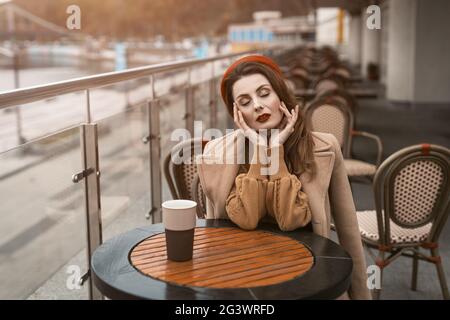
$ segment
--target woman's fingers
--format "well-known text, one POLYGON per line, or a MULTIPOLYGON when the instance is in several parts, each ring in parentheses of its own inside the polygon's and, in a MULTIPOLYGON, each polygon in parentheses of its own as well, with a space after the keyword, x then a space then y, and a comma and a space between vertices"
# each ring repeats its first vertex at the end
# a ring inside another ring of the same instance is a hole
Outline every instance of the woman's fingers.
POLYGON ((289 111, 283 101, 281 101, 280 106, 280 108, 283 112, 284 113, 286 114, 286 112, 290 115, 289 111))
POLYGON ((245 135, 253 144, 264 145, 265 143, 263 137, 259 135, 256 131, 248 126, 241 111, 239 111, 236 105, 236 111, 238 121, 238 125, 243 131, 245 135))
POLYGON ((280 128, 279 132, 271 137, 271 141, 272 145, 277 144, 284 144, 292 133, 295 131, 295 125, 297 121, 299 112, 299 107, 297 104, 290 113, 287 108, 283 102, 280 104, 280 108, 284 113, 286 115, 280 123, 279 129, 280 128), (284 123, 286 125, 283 127, 284 123))
POLYGON ((294 122, 297 120, 299 112, 299 106, 297 105, 293 108, 292 113, 292 118, 290 120, 294 122))
POLYGON ((248 130, 249 128, 243 117, 242 112, 239 110, 238 109, 239 122, 241 126, 244 130, 248 130))
POLYGON ((233 111, 234 121, 236 125, 239 129, 242 129, 242 127, 239 120, 238 109, 236 103, 233 102, 233 111))
POLYGON ((299 109, 298 105, 293 109, 291 113, 289 111, 286 107, 284 103, 285 102, 282 102, 283 106, 282 111, 286 114, 287 117, 287 126, 288 126, 295 123, 297 121, 299 109), (289 116, 287 116, 288 115, 289 113, 289 116))
POLYGON ((237 110, 238 120, 239 124, 242 126, 243 123, 242 114, 240 110, 237 110))
POLYGON ((287 108, 284 103, 285 102, 281 102, 280 107, 280 108, 284 114, 285 114, 288 119, 289 119, 293 116, 292 115, 287 108))
POLYGON ((295 130, 294 127, 297 121, 298 117, 299 110, 299 106, 297 104, 294 109, 292 111, 292 118, 290 118, 287 125, 286 126, 286 130, 291 133, 295 130))
POLYGON ((280 131, 280 132, 284 130, 289 124, 290 120, 285 116, 284 115, 280 128, 279 127, 280 131))
POLYGON ((293 119, 294 117, 293 121, 295 122, 298 118, 299 111, 299 107, 300 106, 296 105, 293 111, 293 119))
POLYGON ((279 129, 284 129, 288 123, 288 120, 286 116, 284 116, 280 124, 279 129))

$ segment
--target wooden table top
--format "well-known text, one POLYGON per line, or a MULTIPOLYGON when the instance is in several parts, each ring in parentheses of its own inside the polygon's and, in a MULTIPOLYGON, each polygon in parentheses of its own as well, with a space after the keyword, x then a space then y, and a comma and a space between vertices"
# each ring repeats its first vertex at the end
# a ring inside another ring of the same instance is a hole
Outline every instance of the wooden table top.
POLYGON ((94 251, 90 262, 92 278, 96 287, 109 299, 204 300, 218 299, 227 300, 314 299, 333 299, 339 296, 349 288, 353 265, 352 260, 342 247, 330 240, 303 229, 286 232, 280 230, 276 224, 259 223, 257 230, 244 231, 228 220, 212 220, 197 219, 194 259, 186 262, 176 262, 166 261, 164 250, 164 226, 160 223, 140 227, 118 235, 106 241, 94 251))
POLYGON ((201 227, 195 229, 193 259, 185 262, 175 262, 167 259, 165 234, 163 233, 151 236, 136 245, 131 252, 130 259, 133 266, 144 274, 164 281, 183 285, 218 288, 245 288, 272 285, 300 276, 309 270, 313 266, 314 260, 312 253, 305 245, 291 238, 265 231, 247 231, 236 228, 209 228, 201 227))

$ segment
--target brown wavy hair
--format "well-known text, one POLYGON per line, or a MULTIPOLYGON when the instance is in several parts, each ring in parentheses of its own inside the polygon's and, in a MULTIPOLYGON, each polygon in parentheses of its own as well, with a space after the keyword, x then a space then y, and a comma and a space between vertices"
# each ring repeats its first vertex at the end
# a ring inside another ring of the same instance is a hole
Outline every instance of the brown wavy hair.
POLYGON ((242 62, 230 73, 223 80, 225 91, 224 101, 229 113, 233 118, 233 100, 232 89, 235 82, 244 77, 255 74, 260 74, 266 77, 280 100, 284 102, 289 111, 293 110, 297 104, 299 104, 300 110, 296 124, 294 126, 294 131, 284 144, 284 156, 286 164, 290 172, 298 176, 305 172, 309 173, 312 178, 316 171, 313 153, 314 144, 309 124, 306 122, 303 110, 304 106, 298 103, 293 93, 288 89, 284 77, 269 67, 260 63, 254 62, 242 62))

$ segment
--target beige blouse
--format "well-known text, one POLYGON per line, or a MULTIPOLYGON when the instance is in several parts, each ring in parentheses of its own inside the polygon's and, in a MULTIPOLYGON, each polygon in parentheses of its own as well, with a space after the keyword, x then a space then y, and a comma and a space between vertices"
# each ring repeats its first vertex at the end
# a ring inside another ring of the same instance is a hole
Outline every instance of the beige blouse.
POLYGON ((247 173, 240 173, 235 179, 235 183, 226 202, 226 211, 230 219, 239 226, 244 229, 251 230, 256 228, 260 220, 267 215, 273 217, 281 230, 288 231, 303 227, 311 221, 311 213, 308 203, 307 195, 302 190, 302 185, 297 176, 290 174, 286 165, 284 158, 284 148, 282 145, 276 147, 268 148, 265 151, 271 154, 278 152, 278 161, 279 166, 276 174, 267 176, 261 174, 262 164, 267 162, 259 161, 258 156, 259 152, 254 152, 254 158, 247 173))

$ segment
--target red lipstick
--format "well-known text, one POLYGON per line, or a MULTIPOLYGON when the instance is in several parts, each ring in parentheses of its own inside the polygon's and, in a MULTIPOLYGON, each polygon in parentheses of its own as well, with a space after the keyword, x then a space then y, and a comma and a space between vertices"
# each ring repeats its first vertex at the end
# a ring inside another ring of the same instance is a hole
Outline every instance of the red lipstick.
POLYGON ((271 116, 270 114, 266 113, 263 114, 257 117, 256 121, 261 122, 266 122, 271 116))

